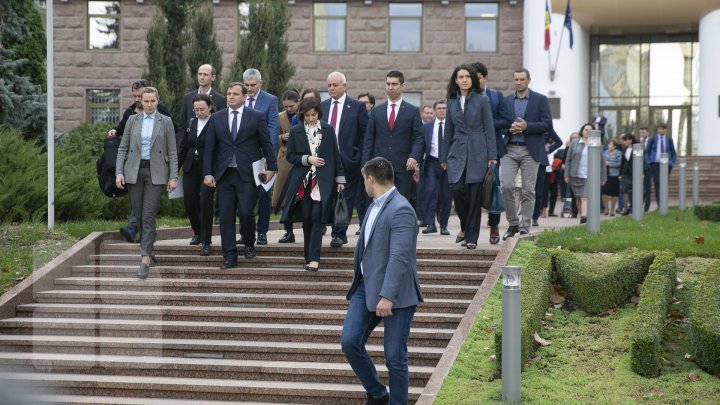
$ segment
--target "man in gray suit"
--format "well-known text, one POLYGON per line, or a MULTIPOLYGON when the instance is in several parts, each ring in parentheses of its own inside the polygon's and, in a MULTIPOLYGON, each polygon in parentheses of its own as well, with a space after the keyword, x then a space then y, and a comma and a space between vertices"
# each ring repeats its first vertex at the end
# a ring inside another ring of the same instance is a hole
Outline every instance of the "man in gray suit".
POLYGON ((416 268, 416 246, 417 240, 416 215, 410 204, 395 188, 392 164, 385 158, 378 157, 370 160, 363 166, 362 173, 366 192, 374 200, 368 209, 362 225, 354 256, 354 277, 346 299, 350 300, 341 335, 341 346, 346 358, 366 391, 368 404, 406 404, 408 400, 409 375, 408 370, 407 343, 416 306, 423 301, 416 268), (384 352, 389 374, 390 395, 379 379, 376 369, 365 347, 371 332, 382 320, 384 328, 384 352))

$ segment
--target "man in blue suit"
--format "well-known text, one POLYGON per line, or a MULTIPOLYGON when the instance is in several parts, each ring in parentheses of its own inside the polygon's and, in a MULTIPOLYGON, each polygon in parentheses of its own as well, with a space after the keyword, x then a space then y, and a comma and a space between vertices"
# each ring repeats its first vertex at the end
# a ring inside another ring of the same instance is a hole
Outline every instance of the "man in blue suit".
POLYGON ((553 127, 548 101, 546 96, 529 89, 530 75, 528 69, 522 68, 515 71, 513 75, 513 80, 516 91, 506 97, 506 105, 511 117, 515 120, 505 134, 504 141, 506 148, 506 153, 501 160, 501 187, 506 210, 506 217, 510 226, 503 236, 503 240, 513 236, 518 233, 523 235, 529 232, 536 197, 535 188, 537 173, 539 165, 549 165, 545 149, 546 135, 553 127), (522 185, 521 198, 521 208, 522 220, 519 218, 514 195, 514 185, 518 170, 521 170, 522 185))
MULTIPOLYGON (((278 107, 277 97, 262 90, 263 81, 260 72, 256 69, 251 68, 246 70, 243 74, 243 82, 248 90, 245 102, 245 107, 261 112, 265 119, 272 144, 273 150, 276 150, 277 135, 279 134, 278 107)), ((269 223, 271 208, 271 199, 268 191, 260 186, 257 193, 258 197, 257 242, 258 246, 267 244, 267 233, 269 229, 269 223)), ((243 227, 250 227, 255 228, 255 218, 252 216, 247 218, 241 218, 241 235, 243 227), (252 220, 253 224, 249 224, 252 220)), ((269 159, 266 154, 265 157, 269 159)))
MULTIPOLYGON (((266 157, 267 161, 266 181, 270 180, 277 170, 277 164, 264 116, 260 112, 244 107, 244 103, 248 90, 242 83, 235 82, 228 84, 227 95, 227 103, 228 107, 213 114, 207 124, 208 129, 203 162, 204 184, 209 187, 217 187, 222 250, 224 259, 221 269, 237 267, 237 250, 235 232, 235 217, 238 212, 241 217, 251 216, 257 197, 257 188, 252 168, 252 163, 266 157)), ((244 254, 246 258, 256 257, 254 220, 247 226, 242 229, 242 236, 245 247, 244 254)))
POLYGON ((425 206, 423 210, 424 216, 421 220, 427 226, 422 232, 423 234, 436 233, 435 217, 439 207, 438 220, 442 236, 450 234, 447 228, 452 202, 452 196, 450 192, 448 179, 446 170, 440 165, 441 150, 443 143, 446 111, 447 105, 445 100, 434 102, 433 108, 435 118, 422 126, 422 131, 424 135, 426 148, 422 166, 421 180, 425 186, 425 196, 424 200, 425 206))
POLYGON ((421 159, 425 149, 420 112, 418 108, 402 99, 402 94, 405 88, 403 72, 391 71, 386 75, 386 93, 388 100, 372 109, 369 118, 363 146, 362 159, 362 164, 375 157, 384 157, 392 163, 394 171, 394 179, 398 192, 407 199, 411 200, 411 190, 412 176, 415 170, 419 170, 418 163, 421 159))
POLYGON ((407 404, 409 383, 407 345, 411 326, 417 304, 423 302, 416 266, 417 229, 415 212, 409 203, 393 185, 394 181, 392 164, 385 158, 374 158, 367 162, 362 169, 366 193, 374 199, 367 211, 355 249, 353 281, 346 298, 350 301, 341 333, 341 346, 347 360, 366 391, 368 404, 407 404), (379 378, 372 360, 366 350, 365 345, 372 331, 382 320, 384 328, 384 353, 389 375, 390 395, 379 378))
MULTIPOLYGON (((346 78, 342 72, 331 72, 327 78, 328 93, 330 98, 322 102, 322 120, 327 122, 334 128, 346 179, 346 183, 343 193, 350 212, 357 206, 360 198, 365 198, 365 193, 360 189, 361 185, 360 163, 361 159, 363 140, 367 126, 368 114, 364 103, 348 96, 346 78)), ((331 247, 340 247, 348 242, 346 233, 348 226, 342 227, 332 227, 331 247)), ((360 217, 360 222, 364 219, 360 217)))
POLYGON ((650 195, 651 191, 650 181, 654 183, 656 202, 659 207, 660 200, 659 193, 660 188, 659 181, 661 153, 669 153, 668 167, 670 172, 676 160, 676 151, 672 137, 666 134, 667 125, 664 122, 657 125, 657 134, 648 140, 644 155, 644 162, 650 179, 646 180, 647 188, 647 193, 645 196, 644 209, 647 213, 649 209, 651 197, 650 195))

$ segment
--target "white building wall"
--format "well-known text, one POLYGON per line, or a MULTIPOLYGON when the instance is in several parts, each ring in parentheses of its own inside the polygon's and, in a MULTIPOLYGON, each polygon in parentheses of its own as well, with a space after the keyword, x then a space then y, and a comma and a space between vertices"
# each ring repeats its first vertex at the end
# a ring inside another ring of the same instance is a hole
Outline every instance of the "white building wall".
POLYGON ((720 155, 720 74, 718 74, 718 66, 720 66, 720 54, 717 43, 720 36, 720 8, 707 14, 700 20, 699 29, 699 79, 700 83, 699 98, 699 121, 697 139, 697 155, 703 156, 720 155))

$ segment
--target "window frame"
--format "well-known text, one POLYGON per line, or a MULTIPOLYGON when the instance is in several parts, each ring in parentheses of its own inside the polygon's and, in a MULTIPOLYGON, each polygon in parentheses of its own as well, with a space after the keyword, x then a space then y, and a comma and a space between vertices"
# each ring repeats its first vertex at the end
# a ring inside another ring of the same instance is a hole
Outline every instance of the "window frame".
POLYGON ((500 32, 499 33, 500 21, 500 5, 498 2, 488 1, 474 1, 470 2, 464 2, 464 52, 472 54, 490 54, 499 52, 500 32), (468 49, 468 23, 473 22, 483 22, 486 21, 495 21, 495 37, 494 50, 490 51, 474 51, 468 49), (467 14, 467 5, 471 5, 474 4, 485 4, 494 5, 498 8, 495 17, 469 17, 467 14))
POLYGON ((122 38, 121 31, 122 2, 119 0, 90 0, 87 1, 85 10, 87 15, 86 20, 86 41, 85 45, 87 51, 96 52, 114 52, 121 51, 121 40, 122 38), (95 18, 114 19, 118 20, 117 39, 117 47, 109 48, 91 48, 91 34, 92 30, 91 25, 91 20, 95 18), (94 1, 97 2, 117 2, 119 9, 118 14, 90 14, 90 3, 94 1))
POLYGON ((312 17, 311 28, 312 32, 311 36, 312 48, 312 52, 338 54, 348 52, 348 8, 349 4, 347 2, 331 1, 313 1, 311 11, 312 17), (342 48, 341 50, 334 50, 320 49, 316 48, 316 21, 342 21, 344 32, 342 48), (345 13, 343 17, 337 16, 318 16, 315 12, 315 4, 324 4, 345 5, 345 13))
POLYGON ((85 91, 86 122, 91 124, 100 123, 105 123, 105 121, 101 121, 93 122, 92 118, 93 116, 92 111, 96 108, 116 109, 117 113, 113 122, 106 122, 114 126, 119 121, 122 112, 121 101, 121 89, 105 88, 86 88, 85 91), (100 103, 91 101, 91 93, 95 91, 116 92, 117 103, 100 103))
POLYGON ((396 1, 388 3, 387 50, 388 53, 405 54, 414 54, 423 52, 424 32, 424 10, 425 12, 424 2, 401 2, 396 1), (392 25, 393 21, 419 21, 420 24, 419 29, 419 46, 417 50, 403 51, 391 49, 392 45, 392 25), (393 4, 414 4, 420 6, 420 16, 415 17, 405 16, 397 16, 393 17, 390 12, 390 9, 393 4))

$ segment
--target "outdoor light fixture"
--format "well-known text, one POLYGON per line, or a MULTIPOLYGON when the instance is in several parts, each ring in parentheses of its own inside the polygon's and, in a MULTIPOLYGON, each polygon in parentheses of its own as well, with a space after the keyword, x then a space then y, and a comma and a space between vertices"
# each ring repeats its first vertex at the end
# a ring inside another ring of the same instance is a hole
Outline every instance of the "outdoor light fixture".
POLYGON ((521 267, 517 266, 503 266, 502 271, 502 280, 504 289, 520 289, 521 283, 521 267))
POLYGON ((589 133, 588 137, 589 139, 588 146, 595 147, 601 146, 602 139, 601 136, 601 131, 597 130, 591 130, 589 133))
POLYGON ((447 5, 449 4, 449 0, 442 0, 440 1, 441 5, 447 5))
POLYGON ((632 145, 632 150, 633 156, 640 157, 642 157, 644 153, 644 148, 642 143, 637 143, 632 145))
POLYGON ((521 300, 521 266, 503 266, 501 274, 502 280, 502 355, 501 367, 502 387, 502 401, 508 403, 516 403, 520 402, 521 359, 520 326, 521 300))
POLYGON ((364 0, 364 4, 367 5, 372 5, 372 0, 364 0))

